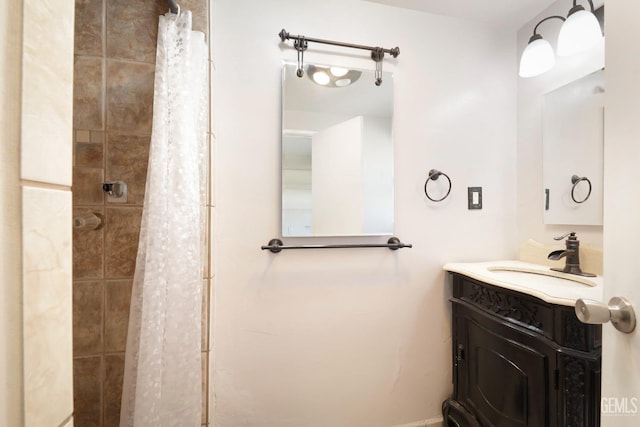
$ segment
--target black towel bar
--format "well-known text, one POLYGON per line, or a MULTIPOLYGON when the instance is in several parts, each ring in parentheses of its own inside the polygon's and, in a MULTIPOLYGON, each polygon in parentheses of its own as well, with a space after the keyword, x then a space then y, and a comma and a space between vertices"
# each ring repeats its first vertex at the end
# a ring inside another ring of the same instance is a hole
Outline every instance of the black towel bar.
POLYGON ((390 237, 386 244, 382 243, 378 244, 339 244, 317 245, 286 245, 279 239, 271 239, 268 244, 261 246, 261 250, 268 250, 274 253, 278 253, 283 250, 292 249, 331 249, 354 248, 388 248, 391 250, 395 250, 403 248, 412 248, 412 244, 407 244, 403 243, 396 237, 390 237))

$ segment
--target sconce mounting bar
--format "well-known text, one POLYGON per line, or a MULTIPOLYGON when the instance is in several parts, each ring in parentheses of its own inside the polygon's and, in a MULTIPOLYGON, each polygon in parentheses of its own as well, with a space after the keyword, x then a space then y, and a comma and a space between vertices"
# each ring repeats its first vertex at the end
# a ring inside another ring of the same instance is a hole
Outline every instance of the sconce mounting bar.
POLYGON ((382 59, 379 52, 388 53, 395 58, 400 54, 400 48, 396 47, 389 49, 349 43, 321 39, 303 36, 301 35, 292 35, 283 28, 279 34, 279 35, 282 42, 289 40, 295 40, 299 42, 304 41, 338 46, 372 51, 372 53, 377 52, 376 54, 382 59))

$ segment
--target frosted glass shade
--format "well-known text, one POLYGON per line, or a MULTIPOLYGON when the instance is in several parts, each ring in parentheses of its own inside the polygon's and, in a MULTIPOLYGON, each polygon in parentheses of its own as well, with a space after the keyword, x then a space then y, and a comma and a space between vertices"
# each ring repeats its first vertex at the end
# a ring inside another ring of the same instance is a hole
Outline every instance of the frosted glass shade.
POLYGON ((534 35, 530 40, 521 57, 519 72, 519 77, 531 77, 539 75, 547 71, 553 67, 555 63, 555 56, 552 48, 549 42, 545 40, 539 35, 534 35))
POLYGON ((583 9, 570 14, 562 26, 558 37, 557 54, 560 56, 567 56, 579 53, 585 51, 595 45, 602 37, 602 33, 597 19, 594 14, 583 9))

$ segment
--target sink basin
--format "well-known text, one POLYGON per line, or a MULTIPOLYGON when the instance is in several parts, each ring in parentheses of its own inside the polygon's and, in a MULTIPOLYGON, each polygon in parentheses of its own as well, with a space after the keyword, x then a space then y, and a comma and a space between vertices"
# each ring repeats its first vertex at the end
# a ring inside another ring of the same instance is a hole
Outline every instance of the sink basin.
POLYGON ((535 268, 512 266, 503 266, 498 265, 486 268, 491 272, 498 273, 506 273, 512 275, 512 278, 520 282, 534 280, 546 280, 542 277, 553 277, 552 282, 558 285, 566 281, 565 285, 578 284, 594 287, 598 286, 596 282, 586 277, 564 273, 542 268, 535 268), (562 282, 558 284, 558 279, 562 282))
POLYGON ((576 300, 580 298, 601 301, 603 290, 603 280, 602 276, 590 277, 584 277, 550 270, 548 266, 516 260, 500 260, 486 262, 464 263, 448 263, 443 267, 445 271, 458 273, 491 285, 524 293, 538 298, 549 303, 571 306, 575 305, 576 300))

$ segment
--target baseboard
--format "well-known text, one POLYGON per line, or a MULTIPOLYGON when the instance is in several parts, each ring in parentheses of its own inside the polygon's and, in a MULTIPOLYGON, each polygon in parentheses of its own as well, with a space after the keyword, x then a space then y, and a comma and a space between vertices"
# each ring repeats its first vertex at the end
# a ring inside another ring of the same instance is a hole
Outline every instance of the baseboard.
POLYGON ((395 427, 444 427, 443 418, 433 418, 426 420, 416 421, 404 424, 392 426, 395 427))
POLYGON ((428 427, 444 427, 444 422, 442 418, 440 417, 441 418, 437 418, 426 420, 426 422, 425 426, 428 427))

